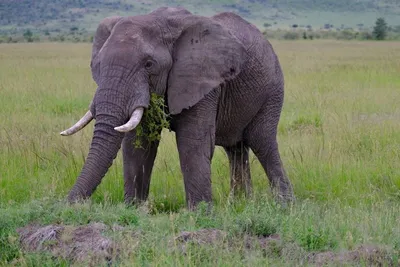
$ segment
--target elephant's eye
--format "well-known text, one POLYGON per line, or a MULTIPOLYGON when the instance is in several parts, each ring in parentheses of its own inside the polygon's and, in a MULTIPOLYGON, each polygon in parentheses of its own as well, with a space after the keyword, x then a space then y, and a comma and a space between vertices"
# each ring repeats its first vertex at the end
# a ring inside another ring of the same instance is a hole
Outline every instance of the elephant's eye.
POLYGON ((148 69, 152 68, 153 64, 153 62, 149 60, 145 63, 145 68, 148 69))

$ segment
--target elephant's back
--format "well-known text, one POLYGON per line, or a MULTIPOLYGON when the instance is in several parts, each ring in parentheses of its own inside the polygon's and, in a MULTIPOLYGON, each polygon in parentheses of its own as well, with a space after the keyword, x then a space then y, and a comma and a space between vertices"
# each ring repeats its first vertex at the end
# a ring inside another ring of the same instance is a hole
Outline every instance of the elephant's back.
POLYGON ((216 21, 228 29, 236 38, 240 40, 246 49, 250 48, 262 38, 264 38, 263 35, 256 26, 252 24, 238 15, 234 13, 230 12, 224 12, 216 15, 211 18, 216 21))

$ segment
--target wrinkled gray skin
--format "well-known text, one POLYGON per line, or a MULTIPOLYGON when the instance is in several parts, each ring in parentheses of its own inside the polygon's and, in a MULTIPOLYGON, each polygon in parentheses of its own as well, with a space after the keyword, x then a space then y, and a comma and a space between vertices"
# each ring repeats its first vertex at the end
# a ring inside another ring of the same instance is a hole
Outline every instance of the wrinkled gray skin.
POLYGON ((149 144, 142 140, 144 149, 134 148, 135 130, 124 134, 115 130, 114 127, 125 124, 136 107, 148 108, 151 91, 165 96, 172 119, 171 126, 175 132, 185 187, 187 205, 191 210, 201 201, 212 202, 210 165, 215 145, 223 146, 229 158, 231 169, 231 192, 245 191, 248 196, 252 189, 248 157, 249 149, 253 151, 265 169, 276 199, 286 202, 294 199, 292 187, 282 165, 276 139, 277 129, 284 97, 284 79, 278 59, 270 44, 255 27, 233 13, 220 13, 210 18, 194 15, 182 8, 160 8, 147 15, 128 17, 112 17, 104 19, 99 26, 94 39, 91 65, 93 77, 98 86, 90 109, 96 121, 90 150, 82 170, 68 197, 70 203, 90 197, 113 162, 122 143, 125 189, 125 202, 137 203, 148 198, 150 178, 159 143, 149 144))

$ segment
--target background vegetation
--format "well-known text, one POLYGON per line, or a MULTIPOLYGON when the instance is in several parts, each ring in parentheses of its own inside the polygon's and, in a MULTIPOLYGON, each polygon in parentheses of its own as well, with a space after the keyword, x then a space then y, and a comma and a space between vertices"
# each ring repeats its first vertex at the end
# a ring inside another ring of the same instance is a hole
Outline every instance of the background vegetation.
POLYGON ((113 15, 132 15, 143 14, 162 6, 184 6, 194 13, 204 15, 212 15, 218 12, 227 11, 236 12, 256 25, 262 30, 267 30, 268 35, 272 38, 289 39, 301 39, 306 34, 317 38, 360 39, 370 39, 372 35, 372 28, 377 18, 383 17, 388 24, 388 39, 398 39, 400 34, 400 6, 398 1, 386 0, 290 0, 283 1, 273 0, 174 0, 170 1, 132 0, 57 0, 53 1, 45 0, 22 0, 18 1, 10 0, 2 0, 0 4, 0 42, 40 41, 75 42, 90 42, 94 31, 102 18, 113 15), (25 38, 25 32, 31 30, 32 38, 25 38))
POLYGON ((313 41, 272 41, 284 69, 286 81, 285 103, 279 128, 278 140, 284 164, 293 183, 298 202, 292 208, 282 209, 271 201, 266 177, 258 161, 251 154, 251 164, 255 195, 253 200, 229 200, 229 170, 228 161, 222 149, 218 148, 212 163, 213 194, 215 206, 211 214, 185 211, 183 182, 173 133, 164 132, 152 179, 149 202, 140 208, 126 207, 122 204, 123 195, 122 163, 120 153, 90 202, 72 207, 64 203, 64 198, 80 171, 88 151, 93 128, 92 124, 76 135, 67 138, 59 135, 60 131, 69 126, 85 112, 96 88, 90 73, 90 44, 1 44, 0 56, 0 265, 44 266, 67 265, 66 261, 43 254, 25 253, 19 244, 15 229, 29 223, 79 225, 95 222, 103 222, 108 225, 120 224, 140 235, 140 242, 133 241, 129 235, 111 235, 124 249, 118 262, 122 265, 191 265, 216 266, 297 265, 307 263, 307 257, 317 251, 335 251, 350 250, 362 244, 378 245, 391 250, 390 258, 398 263, 400 246, 400 124, 400 108, 398 104, 400 97, 400 46, 398 42, 354 42, 315 40, 313 41), (167 241, 182 231, 189 231, 204 228, 224 229, 234 240, 246 233, 257 236, 280 235, 283 243, 280 247, 267 253, 258 247, 245 252, 242 244, 228 248, 222 246, 190 247, 186 255, 171 251, 167 241))

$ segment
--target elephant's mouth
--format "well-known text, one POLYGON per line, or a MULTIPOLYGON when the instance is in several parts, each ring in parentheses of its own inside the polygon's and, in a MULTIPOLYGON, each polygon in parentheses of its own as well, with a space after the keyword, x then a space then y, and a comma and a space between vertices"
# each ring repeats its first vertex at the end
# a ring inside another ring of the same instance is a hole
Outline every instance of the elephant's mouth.
MULTIPOLYGON (((113 129, 119 132, 127 132, 131 131, 137 127, 141 120, 144 112, 144 108, 143 107, 139 107, 135 109, 131 115, 129 120, 124 124, 116 127, 113 129)), ((59 134, 66 136, 72 135, 83 129, 85 127, 94 119, 93 113, 89 110, 88 110, 85 115, 72 126, 68 129, 63 131, 59 134)))

